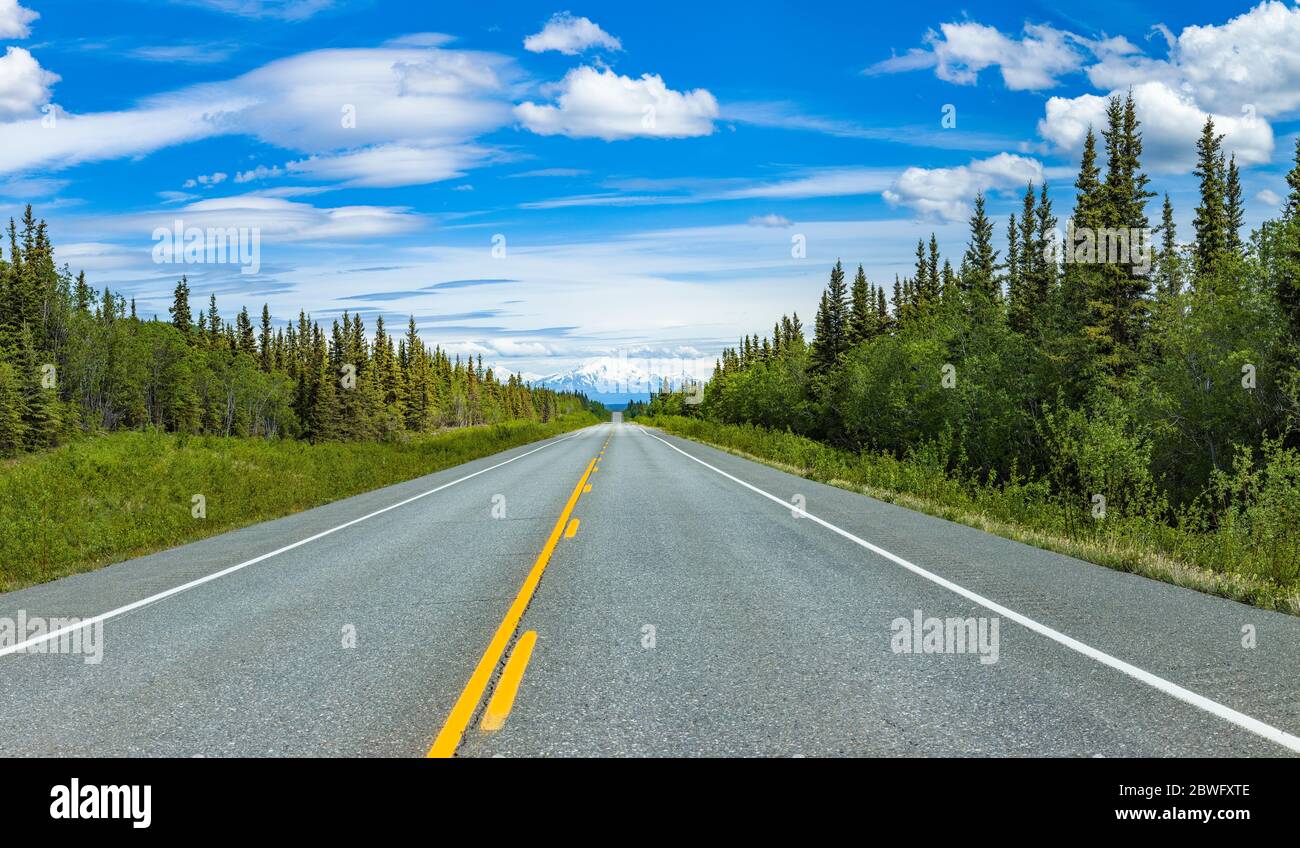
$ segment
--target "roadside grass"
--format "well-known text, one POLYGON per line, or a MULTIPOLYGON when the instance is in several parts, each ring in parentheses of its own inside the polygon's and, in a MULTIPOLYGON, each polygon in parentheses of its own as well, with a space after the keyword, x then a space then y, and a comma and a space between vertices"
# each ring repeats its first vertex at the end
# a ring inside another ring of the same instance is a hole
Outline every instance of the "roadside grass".
POLYGON ((566 415, 545 424, 521 421, 456 429, 389 442, 310 443, 293 440, 184 436, 155 432, 122 432, 79 440, 50 451, 0 463, 0 592, 10 591, 175 546, 413 478, 599 422, 587 412, 566 415), (194 494, 204 496, 206 518, 192 516, 194 494))
POLYGON ((1241 528, 1228 526, 1216 531, 1173 527, 1145 518, 1110 517, 1103 521, 1082 520, 1061 505, 1042 481, 1019 481, 1001 484, 955 479, 935 464, 880 454, 840 450, 805 437, 746 424, 723 424, 698 418, 663 416, 638 420, 671 433, 801 476, 1048 550, 1109 567, 1264 608, 1300 615, 1300 579, 1292 562, 1281 566, 1266 546, 1243 543, 1241 528))

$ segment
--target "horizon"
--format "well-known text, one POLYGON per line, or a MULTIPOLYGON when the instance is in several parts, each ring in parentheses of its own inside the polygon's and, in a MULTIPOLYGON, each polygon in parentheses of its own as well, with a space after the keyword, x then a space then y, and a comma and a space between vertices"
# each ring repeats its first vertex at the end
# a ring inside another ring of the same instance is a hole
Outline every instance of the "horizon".
POLYGON ((198 303, 215 293, 223 316, 268 304, 276 327, 305 311, 325 323, 344 312, 403 326, 412 315, 426 343, 512 373, 546 376, 619 355, 691 360, 705 377, 723 349, 793 310, 809 319, 835 260, 884 286, 912 269, 915 240, 933 234, 954 263, 965 247, 971 200, 985 192, 999 249, 1026 182, 1047 183, 1065 224, 1082 136, 1113 91, 1135 91, 1154 191, 1147 216, 1157 218, 1160 194, 1170 193, 1183 242, 1195 207, 1194 145, 1203 116, 1212 115, 1242 167, 1247 231, 1277 213, 1298 126, 1300 70, 1285 51, 1300 29, 1300 9, 1290 4, 1153 4, 1101 22, 1026 3, 970 15, 951 2, 921 9, 805 11, 771 28, 780 8, 761 4, 747 22, 721 10, 692 9, 688 28, 670 14, 513 4, 487 9, 405 9, 399 27, 384 2, 172 2, 164 9, 126 0, 63 16, 64 3, 8 0, 1 4, 0 118, 8 139, 0 160, 0 215, 18 217, 27 202, 49 223, 58 263, 138 302, 140 314, 165 316, 177 278, 186 274, 198 303), (174 225, 254 230, 259 242, 255 271, 248 262, 155 262, 156 232, 174 225), (823 37, 833 31, 872 33, 872 46, 825 49, 823 37))

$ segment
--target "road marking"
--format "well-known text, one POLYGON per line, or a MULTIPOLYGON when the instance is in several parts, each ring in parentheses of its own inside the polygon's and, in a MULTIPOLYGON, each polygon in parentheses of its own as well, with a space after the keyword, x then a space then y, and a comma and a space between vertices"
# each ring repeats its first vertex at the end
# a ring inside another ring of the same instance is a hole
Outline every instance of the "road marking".
POLYGON ((453 756, 492 676, 536 590, 537 586, 590 474, 594 472, 595 460, 592 458, 571 494, 536 561, 495 633, 426 756, 433 758, 443 758, 453 756))
POLYGON ((592 488, 591 484, 587 484, 584 488, 583 491, 584 493, 588 493, 590 492, 592 488))
POLYGON ((537 638, 536 632, 529 630, 522 635, 513 648, 497 686, 489 701, 480 725, 481 729, 487 731, 498 731, 504 724, 510 713, 537 638))
MULTIPOLYGON (((854 543, 928 580, 1089 658, 1129 676, 1179 700, 1205 711, 1292 751, 1300 754, 1300 738, 1211 699, 1205 697, 1099 650, 999 604, 908 561, 806 511, 801 511, 800 518, 810 520, 854 543)), ((643 428, 643 432, 690 459, 789 510, 789 503, 696 457, 643 428)))
POLYGON ((569 523, 565 530, 564 535, 565 538, 572 538, 575 536, 579 526, 579 519, 573 518, 569 523))
POLYGON ((312 542, 397 508, 408 504, 572 438, 582 434, 580 430, 574 433, 432 489, 277 549, 235 565, 120 607, 48 633, 30 638, 23 642, 0 649, 0 657, 24 651, 29 647, 59 638, 65 635, 108 620, 236 572, 312 542))

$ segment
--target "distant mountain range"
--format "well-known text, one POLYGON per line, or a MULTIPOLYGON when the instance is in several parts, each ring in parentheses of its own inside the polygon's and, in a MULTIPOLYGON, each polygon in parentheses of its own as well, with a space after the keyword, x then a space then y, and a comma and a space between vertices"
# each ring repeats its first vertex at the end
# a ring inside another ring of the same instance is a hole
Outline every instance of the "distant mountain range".
POLYGON ((622 408, 629 400, 647 400, 665 384, 674 389, 680 388, 687 375, 651 374, 643 366, 647 361, 606 356, 589 360, 576 368, 544 376, 522 374, 523 378, 534 385, 558 391, 582 392, 592 399, 614 408, 622 408))

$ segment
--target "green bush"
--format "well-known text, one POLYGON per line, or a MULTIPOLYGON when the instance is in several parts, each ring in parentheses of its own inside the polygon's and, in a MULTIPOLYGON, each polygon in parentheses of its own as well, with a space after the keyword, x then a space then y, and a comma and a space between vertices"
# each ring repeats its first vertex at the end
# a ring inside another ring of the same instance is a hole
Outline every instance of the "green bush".
POLYGON ((569 414, 545 424, 521 421, 463 428, 381 442, 311 444, 298 440, 176 435, 152 430, 123 432, 83 439, 46 452, 0 464, 0 591, 9 591, 321 505, 327 502, 406 480, 597 422, 594 414, 569 414), (191 513, 193 494, 204 495, 207 517, 198 521, 191 513))

